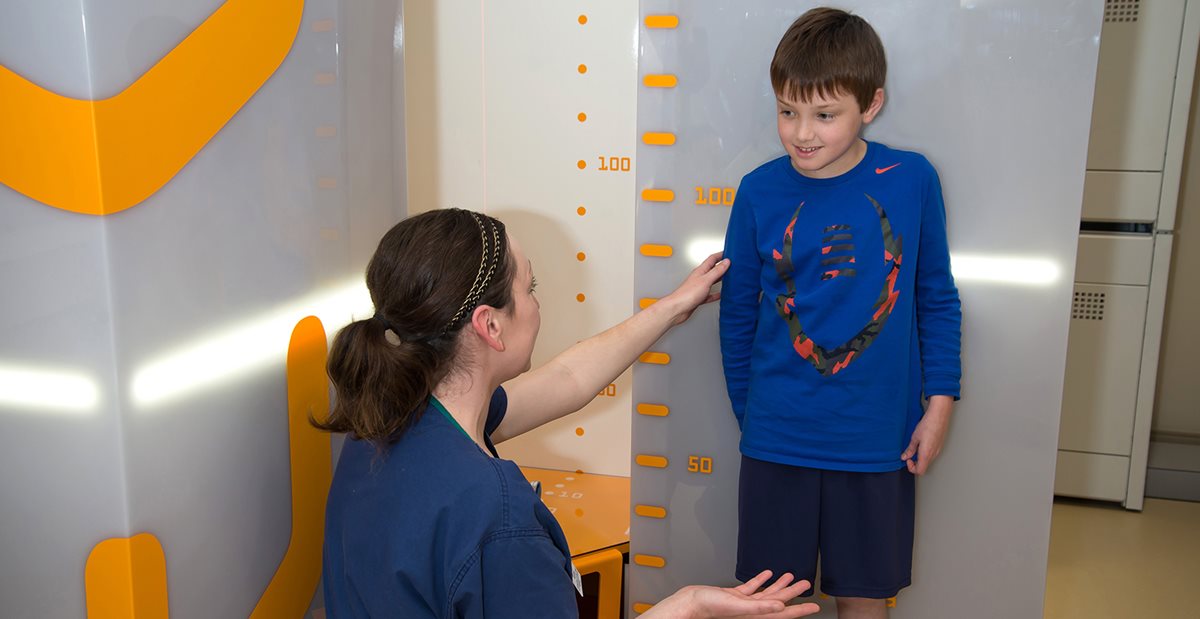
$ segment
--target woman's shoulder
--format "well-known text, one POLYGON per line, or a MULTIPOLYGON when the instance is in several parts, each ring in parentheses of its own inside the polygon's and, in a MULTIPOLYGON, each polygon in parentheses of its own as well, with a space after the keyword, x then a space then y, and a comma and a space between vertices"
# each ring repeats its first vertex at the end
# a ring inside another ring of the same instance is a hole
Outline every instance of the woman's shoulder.
POLYGON ((490 516, 493 531, 517 529, 538 528, 543 527, 536 515, 536 508, 542 501, 514 462, 498 458, 489 458, 487 462, 489 471, 485 473, 482 466, 470 489, 465 489, 459 498, 466 504, 475 505, 477 510, 487 509, 490 516))

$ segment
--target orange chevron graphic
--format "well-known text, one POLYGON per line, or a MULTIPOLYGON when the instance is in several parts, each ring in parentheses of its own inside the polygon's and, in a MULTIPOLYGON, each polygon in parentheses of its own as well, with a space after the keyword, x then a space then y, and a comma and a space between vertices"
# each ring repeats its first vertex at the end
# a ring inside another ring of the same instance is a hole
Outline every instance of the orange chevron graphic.
POLYGON ((313 427, 309 417, 324 422, 330 409, 329 383, 325 370, 327 358, 327 336, 321 321, 313 315, 301 320, 293 330, 287 353, 287 386, 292 496, 292 519, 289 545, 272 579, 250 615, 250 619, 282 617, 303 617, 317 589, 321 574, 325 505, 332 478, 332 441, 330 435, 313 427))
POLYGON ((5 102, 0 118, 0 183, 49 206, 83 214, 106 215, 133 207, 163 187, 226 124, 276 70, 287 55, 299 29, 304 0, 228 0, 201 25, 128 88, 111 98, 93 101, 68 98, 49 91, 0 65, 0 100, 5 102))

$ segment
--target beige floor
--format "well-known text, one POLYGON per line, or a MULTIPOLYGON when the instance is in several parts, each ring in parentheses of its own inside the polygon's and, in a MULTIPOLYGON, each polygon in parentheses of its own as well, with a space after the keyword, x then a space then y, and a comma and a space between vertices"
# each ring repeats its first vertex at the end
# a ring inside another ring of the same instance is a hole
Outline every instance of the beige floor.
POLYGON ((1054 504, 1044 619, 1102 619, 1111 618, 1200 619, 1200 503, 1147 499, 1142 513, 1127 511, 1119 507, 1059 499, 1054 504))

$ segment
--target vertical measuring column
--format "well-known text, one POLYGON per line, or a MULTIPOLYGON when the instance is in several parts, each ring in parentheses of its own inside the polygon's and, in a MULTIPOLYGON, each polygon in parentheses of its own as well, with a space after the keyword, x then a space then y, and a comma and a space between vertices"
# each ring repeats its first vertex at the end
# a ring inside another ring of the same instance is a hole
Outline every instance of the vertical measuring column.
MULTIPOLYGON (((732 583, 735 557, 739 433, 723 387, 715 305, 699 309, 688 323, 673 330, 635 365, 631 509, 631 547, 629 603, 635 615, 687 583, 732 583)), ((730 152, 739 153, 750 138, 721 137, 723 106, 740 95, 723 91, 708 63, 708 50, 698 58, 688 59, 689 45, 721 42, 703 16, 705 8, 698 3, 645 0, 641 1, 638 112, 638 147, 635 294, 642 308, 669 292, 705 255, 720 250, 736 186, 746 167, 727 160, 730 152)), ((737 37, 727 37, 728 44, 746 44, 737 37)), ((746 75, 746 84, 763 81, 746 75)), ((771 109, 761 115, 770 122, 771 109)))

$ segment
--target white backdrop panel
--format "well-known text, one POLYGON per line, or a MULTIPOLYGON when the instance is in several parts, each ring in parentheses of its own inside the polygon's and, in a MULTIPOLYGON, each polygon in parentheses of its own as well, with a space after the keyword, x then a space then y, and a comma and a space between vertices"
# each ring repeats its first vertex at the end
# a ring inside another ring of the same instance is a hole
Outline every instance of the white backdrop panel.
MULTIPOLYGON (((948 214, 951 250, 963 304, 963 394, 945 451, 930 473, 919 481, 914 584, 900 595, 894 617, 1041 617, 1070 294, 1103 3, 1024 0, 912 0, 883 3, 860 1, 838 3, 870 20, 882 37, 889 56, 888 102, 867 138, 925 154, 941 173, 948 214)), ((638 132, 671 131, 679 138, 674 147, 638 145, 637 187, 673 189, 673 203, 638 201, 636 243, 668 243, 676 249, 673 258, 635 258, 635 297, 659 297, 695 263, 689 245, 721 245, 729 208, 696 204, 696 187, 736 187, 742 175, 783 152, 776 134, 768 65, 779 38, 793 20, 816 3, 780 0, 684 2, 641 0, 642 15, 679 15, 677 29, 641 29, 639 73, 677 75, 677 88, 640 88, 638 106, 638 132)), ((714 307, 705 309, 657 345, 673 357, 669 366, 641 365, 635 369, 634 402, 668 404, 669 417, 634 416, 633 453, 667 456, 670 464, 664 470, 633 465, 632 503, 667 507, 667 519, 632 516, 632 554, 665 557, 664 569, 631 564, 629 603, 652 603, 684 583, 732 581, 736 546, 738 434, 723 386, 714 307), (712 474, 686 472, 692 455, 713 458, 712 474)))

